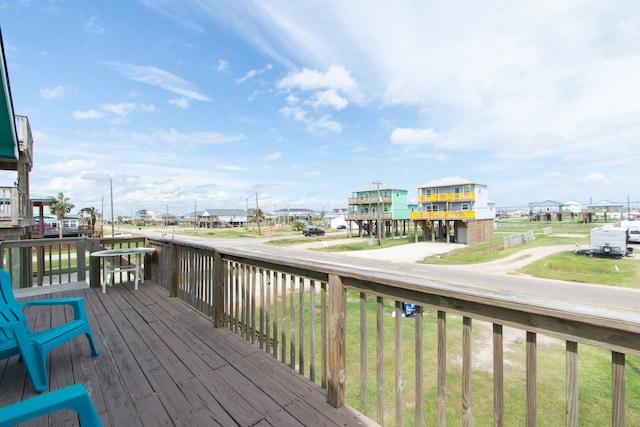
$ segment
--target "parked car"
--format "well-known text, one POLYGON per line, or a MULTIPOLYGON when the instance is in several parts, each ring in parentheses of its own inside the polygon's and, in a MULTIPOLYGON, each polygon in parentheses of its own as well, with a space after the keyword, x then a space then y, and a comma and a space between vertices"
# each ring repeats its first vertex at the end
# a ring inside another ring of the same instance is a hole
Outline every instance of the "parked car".
POLYGON ((336 228, 339 230, 341 229, 345 229, 348 227, 344 224, 340 224, 342 225, 338 225, 336 228))
POLYGON ((315 227, 308 227, 304 230, 303 231, 303 235, 306 236, 321 236, 325 235, 325 231, 319 228, 315 227))

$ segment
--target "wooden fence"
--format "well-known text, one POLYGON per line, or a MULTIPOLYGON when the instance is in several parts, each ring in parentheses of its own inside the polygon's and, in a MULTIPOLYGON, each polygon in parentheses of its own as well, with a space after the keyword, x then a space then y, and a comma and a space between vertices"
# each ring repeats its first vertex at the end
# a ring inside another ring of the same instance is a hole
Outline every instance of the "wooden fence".
POLYGON ((197 309, 213 318, 217 327, 227 327, 300 373, 326 388, 328 401, 336 406, 346 403, 385 425, 473 425, 575 425, 590 422, 592 412, 607 424, 622 426, 628 418, 637 421, 640 417, 639 396, 625 396, 626 373, 637 375, 634 370, 640 350, 640 324, 636 314, 611 310, 590 310, 567 303, 539 303, 480 291, 473 293, 463 292, 454 286, 418 278, 401 277, 284 257, 273 257, 235 249, 218 249, 172 242, 148 241, 158 249, 157 265, 151 278, 197 309), (585 354, 608 352, 610 371, 604 372, 596 382, 608 390, 607 416, 602 415, 602 400, 594 401, 587 388, 579 386, 581 367, 578 363, 578 347, 589 349, 585 354), (564 391, 545 383, 549 375, 539 376, 539 354, 547 355, 547 347, 562 348, 564 367, 552 364, 552 377, 561 379, 564 391), (513 370, 514 345, 523 351, 522 371, 513 370), (405 302, 418 304, 415 317, 404 317, 402 307, 405 302), (523 397, 514 403, 505 401, 519 386, 523 397), (482 353, 488 351, 490 367, 478 366, 482 353), (514 332, 522 337, 515 345, 510 335, 514 332), (634 362, 625 369, 625 362, 629 356, 634 362), (505 413, 505 407, 522 409, 505 413))

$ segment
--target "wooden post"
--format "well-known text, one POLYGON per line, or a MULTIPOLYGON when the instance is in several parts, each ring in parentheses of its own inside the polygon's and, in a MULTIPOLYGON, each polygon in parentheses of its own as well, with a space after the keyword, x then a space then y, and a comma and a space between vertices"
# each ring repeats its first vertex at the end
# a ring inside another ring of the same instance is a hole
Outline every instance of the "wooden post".
POLYGON ((331 274, 328 281, 330 298, 329 307, 329 357, 328 361, 329 367, 328 378, 327 397, 328 403, 337 408, 343 406, 345 399, 345 388, 346 340, 346 292, 341 279, 338 275, 331 274))
MULTIPOLYGON (((91 288, 101 288, 101 259, 98 257, 90 257, 89 266, 89 283, 91 288)), ((89 239, 89 250, 90 254, 99 250, 100 250, 99 239, 89 239)))
POLYGON ((86 267, 85 246, 86 238, 81 238, 76 243, 76 249, 77 271, 77 281, 86 281, 86 267))
POLYGON ((225 286, 224 282, 225 276, 225 268, 221 253, 216 250, 214 253, 214 290, 213 295, 214 299, 213 304, 213 314, 214 324, 216 328, 224 327, 224 291, 225 286))
POLYGON ((179 288, 180 266, 178 252, 174 244, 166 244, 165 249, 170 260, 170 263, 167 264, 171 266, 169 276, 169 287, 170 297, 177 297, 179 288))

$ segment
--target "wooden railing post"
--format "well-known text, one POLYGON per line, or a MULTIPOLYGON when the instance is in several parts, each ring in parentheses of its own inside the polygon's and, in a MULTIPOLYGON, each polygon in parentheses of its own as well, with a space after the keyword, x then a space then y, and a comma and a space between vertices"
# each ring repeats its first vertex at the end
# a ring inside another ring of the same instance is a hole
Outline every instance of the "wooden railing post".
MULTIPOLYGON (((101 287, 101 269, 100 267, 101 261, 99 257, 90 257, 89 266, 89 283, 91 288, 97 288, 101 287)), ((89 239, 89 252, 92 253, 98 251, 101 247, 99 239, 89 239)))
POLYGON ((76 281, 86 281, 86 259, 85 252, 86 244, 85 246, 86 239, 81 237, 76 243, 76 254, 77 268, 77 272, 76 281))
POLYGON ((214 324, 216 328, 224 327, 224 285, 225 271, 224 262, 219 251, 214 251, 214 273, 213 310, 213 314, 214 324))
POLYGON ((170 297, 177 297, 179 288, 180 266, 178 254, 178 251, 175 245, 170 243, 166 243, 164 249, 166 253, 164 258, 170 261, 166 264, 170 267, 169 274, 166 276, 169 280, 168 286, 169 286, 170 297))
POLYGON ((329 303, 329 332, 328 364, 329 364, 327 397, 328 403, 335 407, 340 407, 344 404, 345 396, 345 381, 346 375, 345 371, 346 361, 346 291, 343 285, 341 276, 330 274, 328 283, 330 300, 329 303))

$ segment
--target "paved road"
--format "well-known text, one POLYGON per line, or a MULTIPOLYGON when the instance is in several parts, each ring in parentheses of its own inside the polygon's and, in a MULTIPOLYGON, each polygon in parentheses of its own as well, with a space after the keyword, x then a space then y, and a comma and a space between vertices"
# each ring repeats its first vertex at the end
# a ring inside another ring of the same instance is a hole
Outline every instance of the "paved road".
MULTIPOLYGON (((172 237, 178 241, 196 242, 214 247, 233 247, 266 255, 304 259, 310 262, 322 262, 358 268, 369 271, 380 271, 402 276, 417 277, 448 286, 453 286, 460 291, 475 292, 482 290, 491 292, 498 296, 519 296, 545 305, 545 301, 585 305, 585 309, 613 308, 629 311, 629 315, 635 316, 634 311, 640 317, 640 290, 592 284, 585 284, 505 274, 503 267, 496 271, 496 263, 480 264, 472 266, 443 266, 418 264, 414 261, 435 253, 441 253, 453 249, 457 245, 442 243, 422 243, 403 245, 394 248, 346 253, 333 253, 314 251, 298 247, 283 248, 261 244, 270 238, 256 239, 225 239, 176 235, 172 237)), ((146 231, 147 236, 159 238, 163 237, 162 233, 146 231)), ((529 262, 537 258, 533 255, 526 258, 529 262)), ((525 259, 520 255, 520 264, 525 259)), ((572 250, 573 246, 562 249, 572 250)), ((506 264, 510 260, 503 260, 506 264)), ((168 235, 164 238, 173 238, 168 235)))

